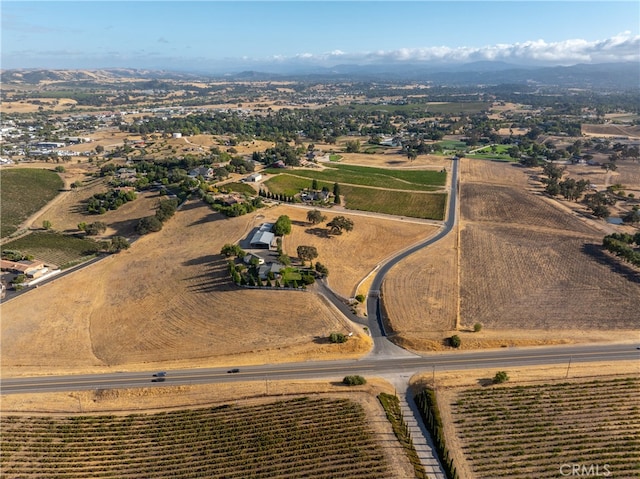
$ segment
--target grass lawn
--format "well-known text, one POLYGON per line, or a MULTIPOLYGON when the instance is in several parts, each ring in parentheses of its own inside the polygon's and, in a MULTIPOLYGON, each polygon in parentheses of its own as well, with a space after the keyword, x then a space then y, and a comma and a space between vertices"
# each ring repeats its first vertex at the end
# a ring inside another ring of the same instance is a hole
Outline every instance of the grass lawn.
POLYGON ((507 161, 512 162, 518 162, 518 159, 515 159, 509 156, 509 151, 512 145, 494 145, 488 146, 478 150, 474 153, 470 153, 465 156, 476 159, 494 159, 507 161))
POLYGON ((341 185, 341 191, 345 197, 345 207, 349 209, 382 213, 393 215, 439 220, 443 220, 446 206, 447 194, 443 193, 422 193, 407 191, 382 190, 345 185, 341 185))
POLYGON ((443 140, 438 142, 438 143, 442 148, 444 150, 465 149, 467 146, 465 142, 454 140, 443 140))
POLYGON ((232 182, 221 186, 219 189, 222 191, 226 190, 230 192, 235 192, 243 194, 254 195, 254 197, 257 193, 251 186, 244 183, 236 182, 232 182))
POLYGON ((329 157, 330 161, 334 162, 338 162, 339 161, 343 158, 342 155, 336 154, 331 154, 329 157))
POLYGON ((64 185, 58 173, 50 170, 40 169, 3 169, 1 175, 0 202, 2 206, 0 222, 0 237, 5 237, 16 231, 21 223, 53 199, 64 185))
POLYGON ((98 243, 92 239, 82 238, 51 232, 43 232, 34 232, 6 244, 2 249, 19 251, 25 254, 29 254, 42 261, 49 264, 54 264, 62 268, 74 264, 95 253, 98 249, 98 243))
POLYGON ((281 272, 282 279, 285 284, 289 282, 295 281, 299 281, 303 278, 302 277, 299 271, 295 268, 287 267, 288 268, 284 268, 281 272))

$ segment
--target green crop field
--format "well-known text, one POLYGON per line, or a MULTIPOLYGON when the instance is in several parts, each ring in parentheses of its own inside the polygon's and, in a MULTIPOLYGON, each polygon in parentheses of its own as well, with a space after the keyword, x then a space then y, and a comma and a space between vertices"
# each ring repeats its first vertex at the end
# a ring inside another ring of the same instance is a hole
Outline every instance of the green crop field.
POLYGON ((508 478, 512 479, 539 478, 556 478, 569 475, 571 469, 564 464, 599 465, 599 475, 620 478, 638 477, 640 470, 640 409, 637 404, 640 393, 640 378, 630 378, 571 383, 508 387, 480 388, 461 391, 451 406, 456 429, 465 455, 478 478, 508 478))
MULTIPOLYGON (((264 183, 272 193, 279 194, 283 194, 289 196, 293 196, 297 194, 302 190, 306 188, 310 188, 313 180, 302 177, 294 176, 287 173, 282 173, 272 177, 264 183)), ((333 187, 333 183, 322 182, 320 180, 317 187, 321 188, 324 186, 328 187, 331 191, 333 187)))
MULTIPOLYGON (((333 183, 348 184, 405 190, 426 191, 432 191, 445 184, 446 178, 446 172, 429 170, 396 170, 355 166, 351 165, 330 165, 332 166, 321 171, 304 169, 287 170, 286 174, 318 180, 330 184, 332 189, 333 183)), ((282 170, 270 169, 266 173, 277 174, 282 174, 282 170)))
POLYGON ((447 194, 443 193, 423 193, 407 191, 384 190, 344 185, 341 190, 345 197, 345 207, 348 209, 375 212, 393 215, 438 220, 443 220, 446 206, 447 194))
POLYGON ((44 206, 55 197, 63 186, 63 182, 59 175, 54 171, 42 169, 26 169, 3 169, 0 175, 0 202, 2 206, 0 222, 0 237, 5 237, 16 231, 21 223, 44 206))
POLYGON ((34 232, 3 245, 3 249, 10 250, 16 250, 26 254, 32 255, 36 258, 43 261, 48 264, 53 264, 63 268, 68 265, 76 263, 81 260, 96 253, 99 248, 98 243, 91 239, 59 234, 54 232, 41 232, 34 232))
POLYGON ((3 438, 1 443, 2 477, 83 478, 117 477, 138 478, 255 478, 276 479, 307 477, 322 479, 345 477, 360 479, 392 477, 379 444, 370 429, 362 406, 350 400, 301 398, 253 406, 228 406, 125 416, 101 415, 63 417, 57 416, 4 416, 0 418, 3 438))

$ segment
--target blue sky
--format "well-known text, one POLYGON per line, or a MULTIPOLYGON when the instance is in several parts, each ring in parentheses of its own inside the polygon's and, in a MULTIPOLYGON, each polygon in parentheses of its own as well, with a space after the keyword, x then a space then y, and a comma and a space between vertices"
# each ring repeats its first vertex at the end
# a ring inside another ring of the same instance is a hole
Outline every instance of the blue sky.
POLYGON ((373 1, 283 1, 186 2, 170 1, 86 1, 76 2, 42 1, 32 2, 3 0, 1 4, 2 27, 1 68, 98 68, 117 67, 225 71, 236 71, 280 64, 329 66, 345 63, 413 62, 418 61, 461 62, 484 60, 498 60, 512 63, 567 64, 618 61, 640 61, 640 4, 636 1, 466 1, 373 1))

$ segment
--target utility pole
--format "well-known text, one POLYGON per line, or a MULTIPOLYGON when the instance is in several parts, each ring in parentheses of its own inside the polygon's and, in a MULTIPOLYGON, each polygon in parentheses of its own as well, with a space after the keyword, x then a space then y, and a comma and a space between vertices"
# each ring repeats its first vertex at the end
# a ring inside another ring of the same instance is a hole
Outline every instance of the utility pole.
POLYGON ((566 373, 565 379, 567 379, 569 374, 569 370, 571 365, 571 361, 572 357, 570 356, 568 365, 566 373))

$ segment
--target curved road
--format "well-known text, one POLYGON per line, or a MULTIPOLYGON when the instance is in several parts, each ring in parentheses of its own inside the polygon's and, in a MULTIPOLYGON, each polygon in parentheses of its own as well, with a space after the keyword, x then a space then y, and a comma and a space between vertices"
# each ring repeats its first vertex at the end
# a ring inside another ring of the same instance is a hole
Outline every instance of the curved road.
POLYGON ((452 160, 452 170, 447 216, 443 227, 438 233, 424 241, 398 254, 382 265, 373 280, 367 300, 367 318, 376 318, 376 321, 371 321, 369 326, 374 342, 373 355, 398 354, 402 351, 407 354, 407 352, 392 343, 387 339, 381 312, 380 303, 381 300, 380 293, 384 277, 392 267, 405 258, 419 250, 438 241, 448 234, 456 223, 458 192, 458 160, 452 160))

